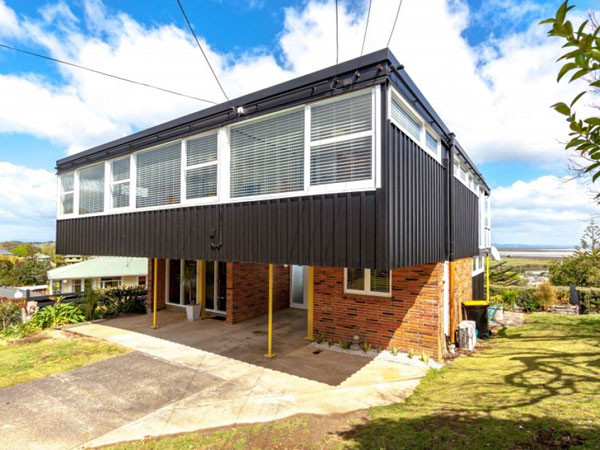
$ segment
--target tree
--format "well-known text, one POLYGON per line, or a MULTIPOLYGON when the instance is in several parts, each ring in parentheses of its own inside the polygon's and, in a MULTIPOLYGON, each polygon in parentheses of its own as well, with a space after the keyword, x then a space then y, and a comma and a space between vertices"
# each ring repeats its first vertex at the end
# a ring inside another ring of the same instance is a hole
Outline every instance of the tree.
POLYGON ((592 219, 586 228, 581 239, 581 246, 577 247, 573 255, 558 262, 551 264, 549 271, 550 281, 555 285, 566 286, 572 284, 581 287, 595 287, 600 286, 600 228, 592 219))
MULTIPOLYGON (((572 150, 582 157, 584 162, 580 165, 582 174, 589 174, 594 183, 600 176, 600 117, 595 116, 579 119, 574 109, 577 102, 588 93, 597 93, 600 86, 600 35, 600 27, 596 20, 585 20, 575 32, 572 22, 566 19, 568 14, 574 7, 566 0, 558 9, 554 18, 550 18, 541 22, 541 24, 551 24, 553 28, 548 32, 548 36, 561 37, 564 41, 563 48, 569 50, 557 60, 565 62, 558 74, 558 82, 567 74, 571 74, 569 83, 579 80, 584 81, 588 85, 587 89, 575 96, 568 104, 561 102, 552 106, 559 113, 567 117, 570 130, 570 139, 566 145, 566 150, 572 150)), ((600 194, 595 198, 600 199, 600 194)))
POLYGON ((40 247, 34 245, 30 243, 23 243, 14 248, 10 250, 14 255, 25 258, 34 259, 36 254, 37 254, 41 251, 40 247))

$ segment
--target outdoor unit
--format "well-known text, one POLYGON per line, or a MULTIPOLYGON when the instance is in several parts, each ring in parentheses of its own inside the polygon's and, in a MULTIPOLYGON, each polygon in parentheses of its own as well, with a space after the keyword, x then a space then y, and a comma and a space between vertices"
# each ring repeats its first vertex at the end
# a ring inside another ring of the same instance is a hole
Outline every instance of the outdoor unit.
POLYGON ((473 350, 475 346, 476 340, 476 322, 472 321, 464 320, 459 325, 459 348, 467 350, 473 350))

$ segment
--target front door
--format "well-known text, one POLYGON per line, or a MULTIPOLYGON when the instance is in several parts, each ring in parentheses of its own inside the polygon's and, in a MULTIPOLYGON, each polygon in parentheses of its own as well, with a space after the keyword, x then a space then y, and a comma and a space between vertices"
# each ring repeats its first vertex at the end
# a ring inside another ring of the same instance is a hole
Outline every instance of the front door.
POLYGON ((226 312, 226 263, 220 262, 207 261, 205 267, 206 265, 206 310, 211 312, 224 313, 226 312))
POLYGON ((308 271, 306 266, 300 266, 292 265, 290 268, 290 307, 304 309, 307 307, 306 296, 306 291, 305 287, 307 282, 308 271))

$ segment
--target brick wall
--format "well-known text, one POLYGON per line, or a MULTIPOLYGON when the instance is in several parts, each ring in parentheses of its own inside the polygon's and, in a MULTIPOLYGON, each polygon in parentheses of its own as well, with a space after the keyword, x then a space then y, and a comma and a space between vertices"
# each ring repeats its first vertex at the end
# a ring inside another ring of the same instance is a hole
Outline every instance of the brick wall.
POLYGON ((404 351, 414 350, 417 355, 423 352, 439 360, 442 355, 443 335, 443 263, 439 263, 392 270, 392 297, 366 296, 344 293, 343 268, 315 268, 314 301, 314 321, 315 333, 321 332, 326 338, 337 340, 349 340, 355 333, 373 345, 385 348, 396 347, 404 351))
MULTIPOLYGON (((233 324, 268 313, 269 264, 227 263, 227 292, 226 323, 233 324)), ((275 264, 273 274, 273 309, 278 310, 289 307, 290 268, 275 264)))
MULTIPOLYGON (((163 309, 165 306, 165 284, 166 262, 164 259, 159 259, 157 265, 158 275, 157 298, 157 309, 163 309)), ((148 274, 146 286, 147 286, 147 302, 146 306, 148 311, 153 311, 153 293, 154 289, 153 285, 154 281, 154 259, 150 258, 148 260, 148 274)))

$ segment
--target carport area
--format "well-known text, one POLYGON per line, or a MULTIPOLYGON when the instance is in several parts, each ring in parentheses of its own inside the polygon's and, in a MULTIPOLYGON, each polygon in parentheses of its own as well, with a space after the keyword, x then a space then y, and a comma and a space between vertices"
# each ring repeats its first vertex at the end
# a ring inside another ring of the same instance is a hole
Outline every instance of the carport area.
POLYGON ((187 321, 184 310, 172 309, 158 311, 158 329, 151 329, 151 315, 121 317, 104 323, 109 326, 145 334, 247 363, 334 386, 338 385, 351 376, 359 371, 371 361, 367 358, 335 352, 316 352, 306 339, 306 310, 288 308, 274 312, 273 327, 273 351, 277 355, 273 358, 266 358, 267 344, 267 314, 232 325, 225 324, 221 315, 213 315, 208 319, 193 322, 187 321))
MULTIPOLYGON (((167 383, 179 371, 186 372, 185 383, 177 382, 181 395, 142 417, 136 418, 84 443, 85 448, 120 442, 240 424, 272 421, 298 414, 339 414, 402 401, 414 390, 427 371, 424 367, 420 367, 370 359, 326 350, 318 352, 304 339, 306 311, 286 309, 274 313, 274 358, 265 358, 267 317, 263 316, 228 326, 222 320, 208 319, 190 323, 180 311, 161 311, 158 316, 160 328, 151 329, 151 315, 124 317, 100 323, 85 324, 71 328, 71 332, 103 339, 125 346, 156 360, 156 371, 151 375, 155 381, 164 378, 167 383), (168 373, 161 363, 169 363, 168 373)), ((150 380, 138 377, 134 370, 122 366, 122 375, 144 385, 150 380)))

